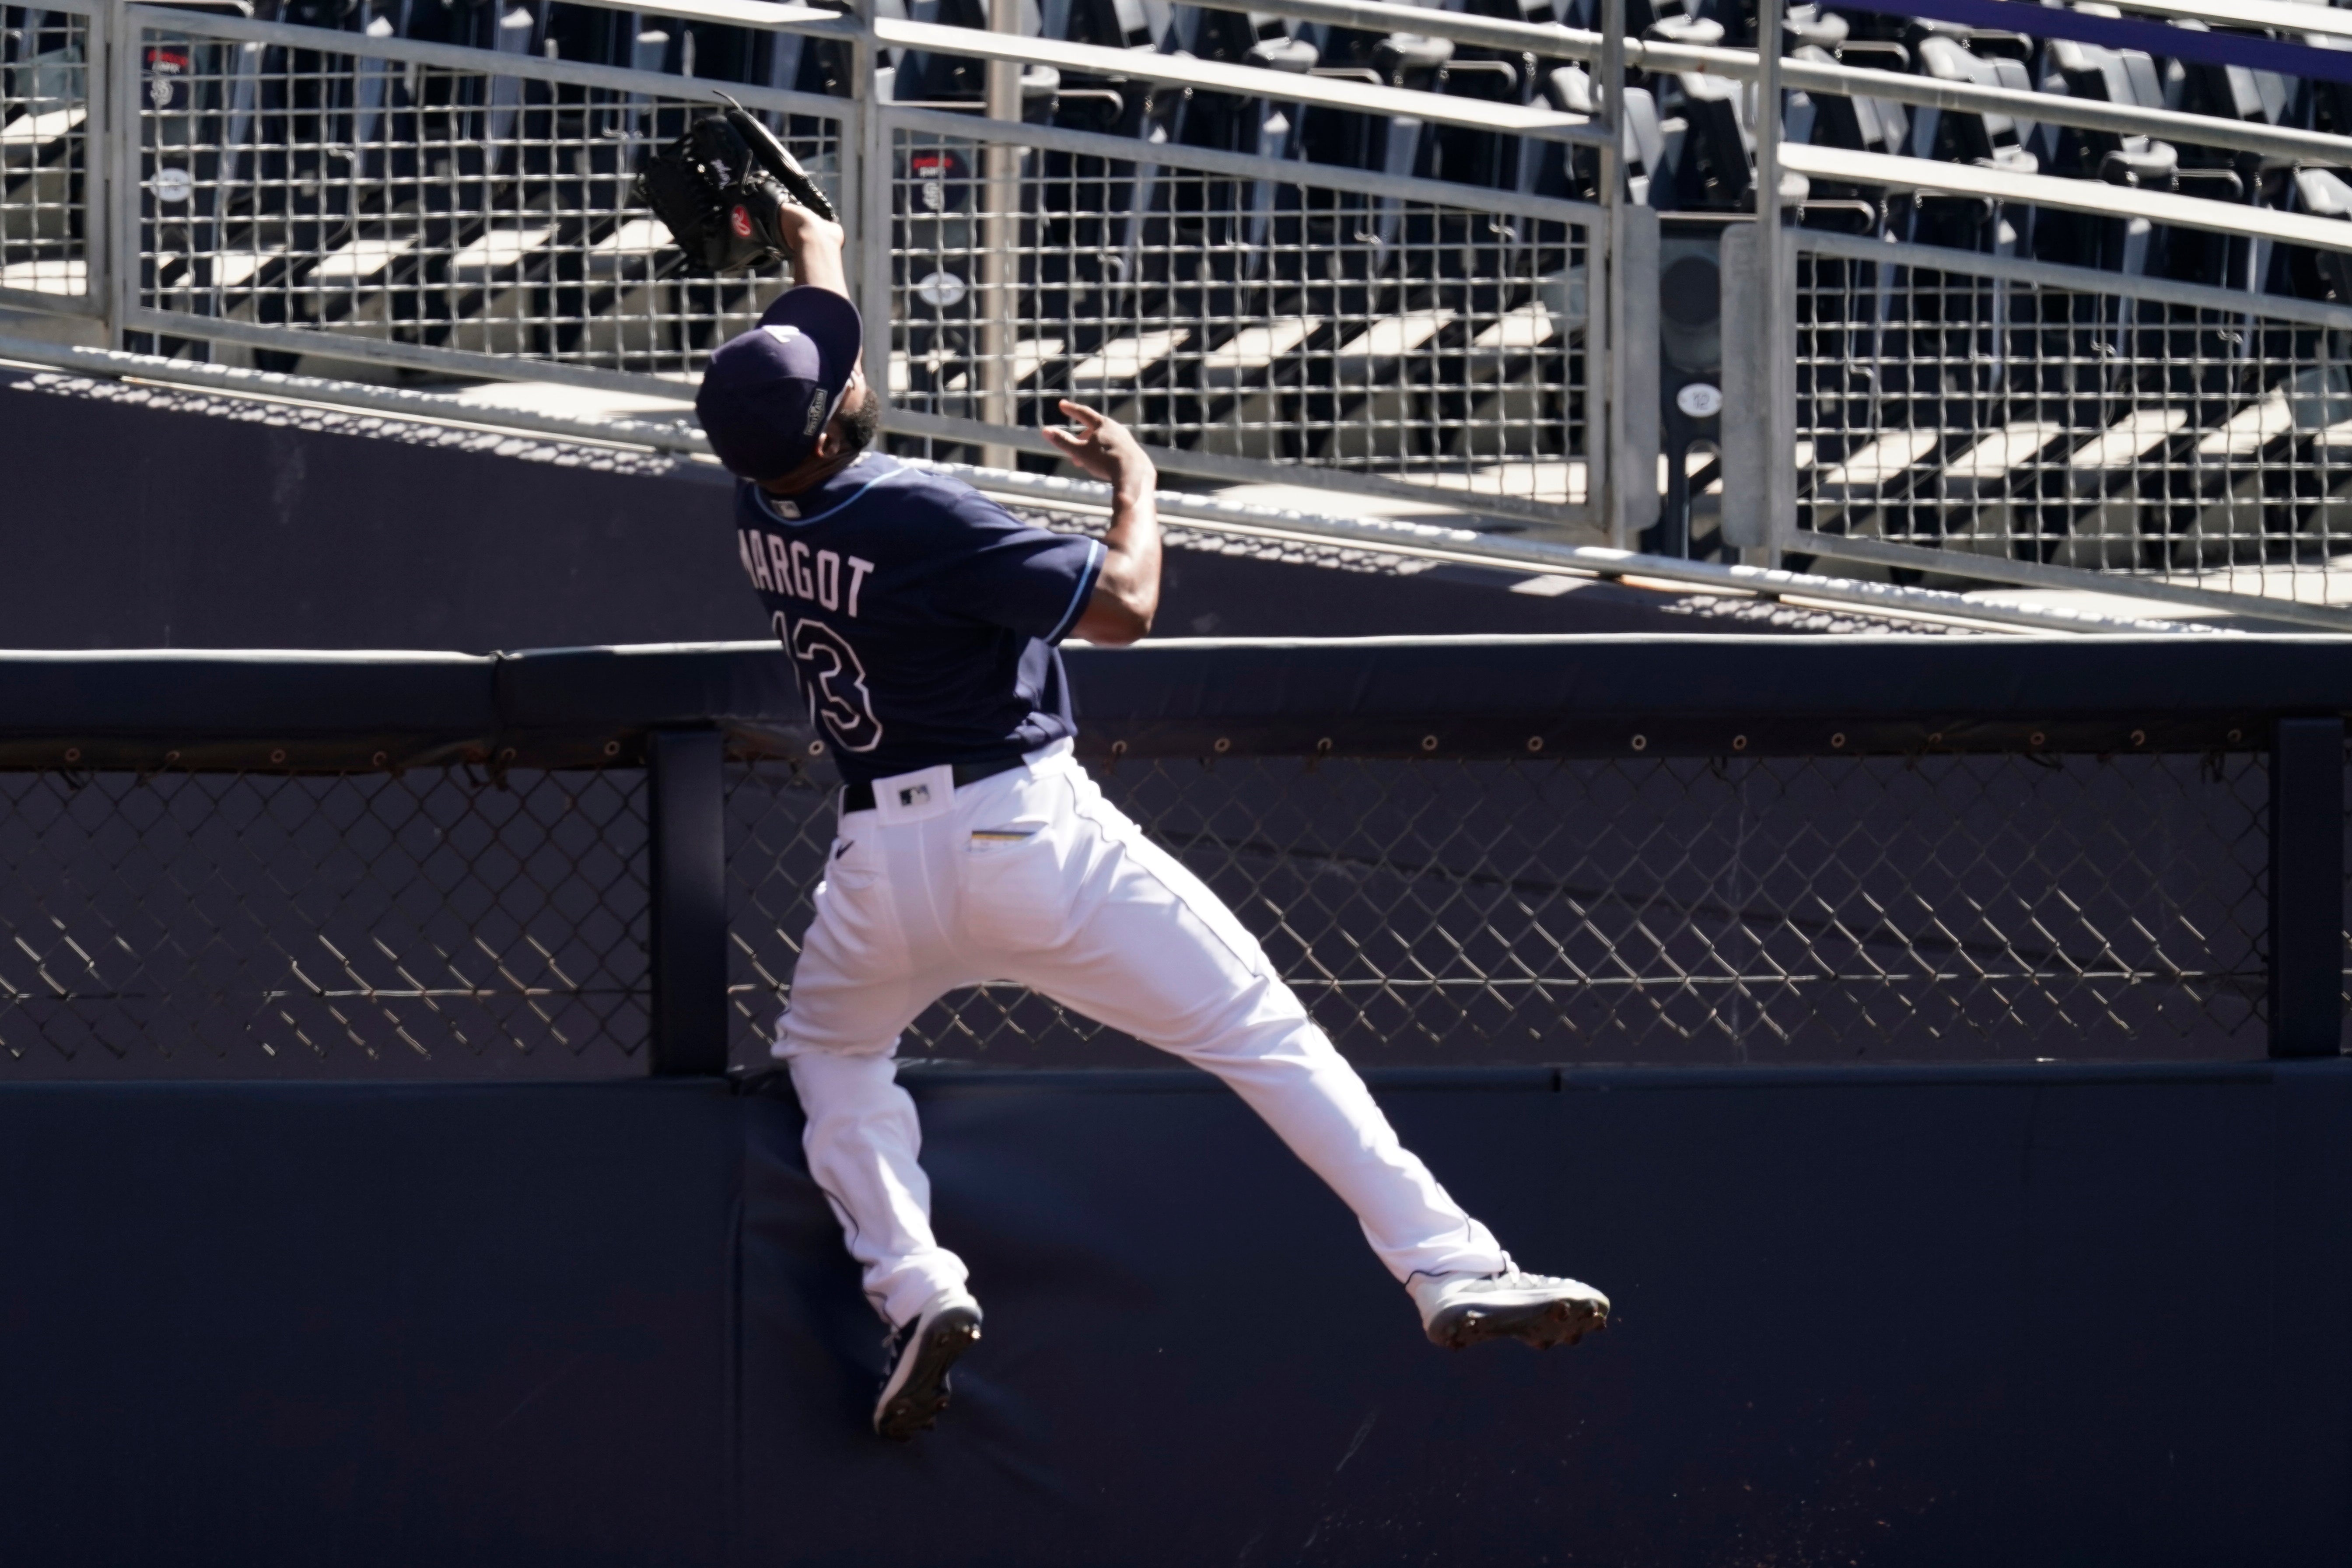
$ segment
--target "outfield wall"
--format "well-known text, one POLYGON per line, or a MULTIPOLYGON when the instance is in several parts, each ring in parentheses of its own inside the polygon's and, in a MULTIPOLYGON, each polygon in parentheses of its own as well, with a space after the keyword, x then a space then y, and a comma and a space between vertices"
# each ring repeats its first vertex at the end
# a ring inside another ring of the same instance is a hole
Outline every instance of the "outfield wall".
POLYGON ((1616 1325, 1573 1352, 1434 1351, 1339 1207, 1222 1089, 1190 1073, 918 1074, 943 1237, 971 1259, 989 1323, 940 1430, 906 1448, 864 1432, 879 1335, 797 1152, 797 1109, 775 1086, 673 1080, 564 1086, 10 1085, 0 1096, 0 1482, 13 1560, 33 1563, 943 1564, 2340 1563, 2352 1546, 2352 1064, 2332 1062, 2133 1068, 1419 1071, 1377 1085, 1404 1135, 1528 1265, 1585 1275, 1614 1295, 1616 1325))

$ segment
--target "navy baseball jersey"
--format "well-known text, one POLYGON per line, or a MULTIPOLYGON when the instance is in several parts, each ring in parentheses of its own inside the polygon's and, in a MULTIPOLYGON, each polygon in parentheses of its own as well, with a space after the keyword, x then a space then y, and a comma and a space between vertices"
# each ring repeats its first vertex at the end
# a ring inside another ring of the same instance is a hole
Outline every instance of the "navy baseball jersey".
POLYGON ((846 780, 858 783, 938 765, 1012 758, 1076 732, 1067 681, 1056 646, 1076 624, 1094 588, 1104 552, 1099 542, 1029 527, 961 481, 868 453, 820 486, 786 500, 741 482, 736 506, 740 557, 793 662, 803 693, 846 780))

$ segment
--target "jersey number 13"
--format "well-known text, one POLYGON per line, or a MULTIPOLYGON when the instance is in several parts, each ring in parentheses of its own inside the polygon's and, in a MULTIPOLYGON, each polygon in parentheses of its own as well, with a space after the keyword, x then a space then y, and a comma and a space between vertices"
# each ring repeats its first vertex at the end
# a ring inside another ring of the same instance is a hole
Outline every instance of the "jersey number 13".
POLYGON ((793 622, 780 611, 772 616, 775 630, 794 660, 813 721, 821 722, 843 750, 858 753, 873 750, 883 739, 883 726, 875 715, 862 664, 848 641, 831 626, 810 617, 793 622))

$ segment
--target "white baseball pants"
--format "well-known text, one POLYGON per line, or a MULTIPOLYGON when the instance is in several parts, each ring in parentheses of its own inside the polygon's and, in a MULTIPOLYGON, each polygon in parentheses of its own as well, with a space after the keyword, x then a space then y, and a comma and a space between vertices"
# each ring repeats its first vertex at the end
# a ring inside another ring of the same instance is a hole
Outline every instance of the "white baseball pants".
POLYGON ((915 1107, 894 1076, 899 1033, 943 992, 987 980, 1010 980, 1212 1072, 1232 1087, 1353 1211, 1379 1258, 1402 1282, 1417 1273, 1495 1272, 1509 1265, 1488 1229, 1465 1213, 1396 1136, 1361 1081, 1271 969, 1258 944, 1207 888, 1106 800, 1063 742, 1034 754, 1024 766, 956 790, 945 767, 877 782, 877 808, 843 815, 773 1050, 787 1065, 807 1119, 803 1142, 811 1175, 831 1201, 876 1309, 895 1326, 909 1320, 940 1290, 966 1282, 965 1265, 934 1239, 915 1107))

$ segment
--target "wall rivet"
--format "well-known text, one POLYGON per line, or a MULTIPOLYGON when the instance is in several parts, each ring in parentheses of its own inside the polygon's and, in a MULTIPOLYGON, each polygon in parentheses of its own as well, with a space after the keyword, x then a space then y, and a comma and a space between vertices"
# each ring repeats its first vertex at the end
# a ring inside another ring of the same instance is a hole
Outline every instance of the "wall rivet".
POLYGON ((1846 736, 1842 732, 1838 732, 1832 735, 1831 742, 1832 748, 1843 749, 1846 743, 1846 736))
POLYGON ((381 751, 373 753, 372 765, 380 768, 385 765, 388 760, 387 752, 381 751))
POLYGON ((2144 745, 2146 742, 2146 733, 2144 730, 2136 730, 2130 732, 2130 742, 2135 746, 2144 745))
POLYGON ((2032 732, 2029 736, 2029 745, 2037 748, 2042 747, 2045 742, 2046 738, 2043 732, 2039 731, 2032 732))
POLYGON ((616 739, 605 742, 603 749, 604 754, 608 758, 616 757, 621 752, 621 743, 616 739))
POLYGON ((1220 737, 1213 742, 1213 750, 1217 753, 1222 754, 1231 751, 1231 742, 1229 738, 1220 737))
POLYGON ((65 761, 69 763, 79 763, 82 753, 79 748, 68 748, 64 753, 65 761))
POLYGON ((1538 752, 1543 749, 1544 742, 1542 736, 1530 736, 1527 742, 1527 750, 1530 752, 1538 752))
POLYGON ((1732 744, 1734 751, 1744 751, 1748 745, 1748 738, 1744 735, 1737 735, 1733 738, 1732 744))
POLYGON ((812 741, 808 747, 808 754, 812 756, 820 756, 824 752, 825 743, 820 739, 812 741))
POLYGON ((2242 731, 2237 729, 2232 729, 2228 731, 2227 740, 2231 743, 2238 743, 2242 739, 2242 731))
POLYGON ((285 763, 287 756, 286 751, 280 749, 274 749, 269 755, 269 761, 274 764, 281 764, 285 763))
POLYGON ((1647 743, 1645 735, 1636 734, 1632 737, 1631 743, 1632 749, 1637 752, 1644 751, 1647 743))
POLYGON ((1425 752, 1434 752, 1438 746, 1438 739, 1434 734, 1423 736, 1421 744, 1422 750, 1425 752))

